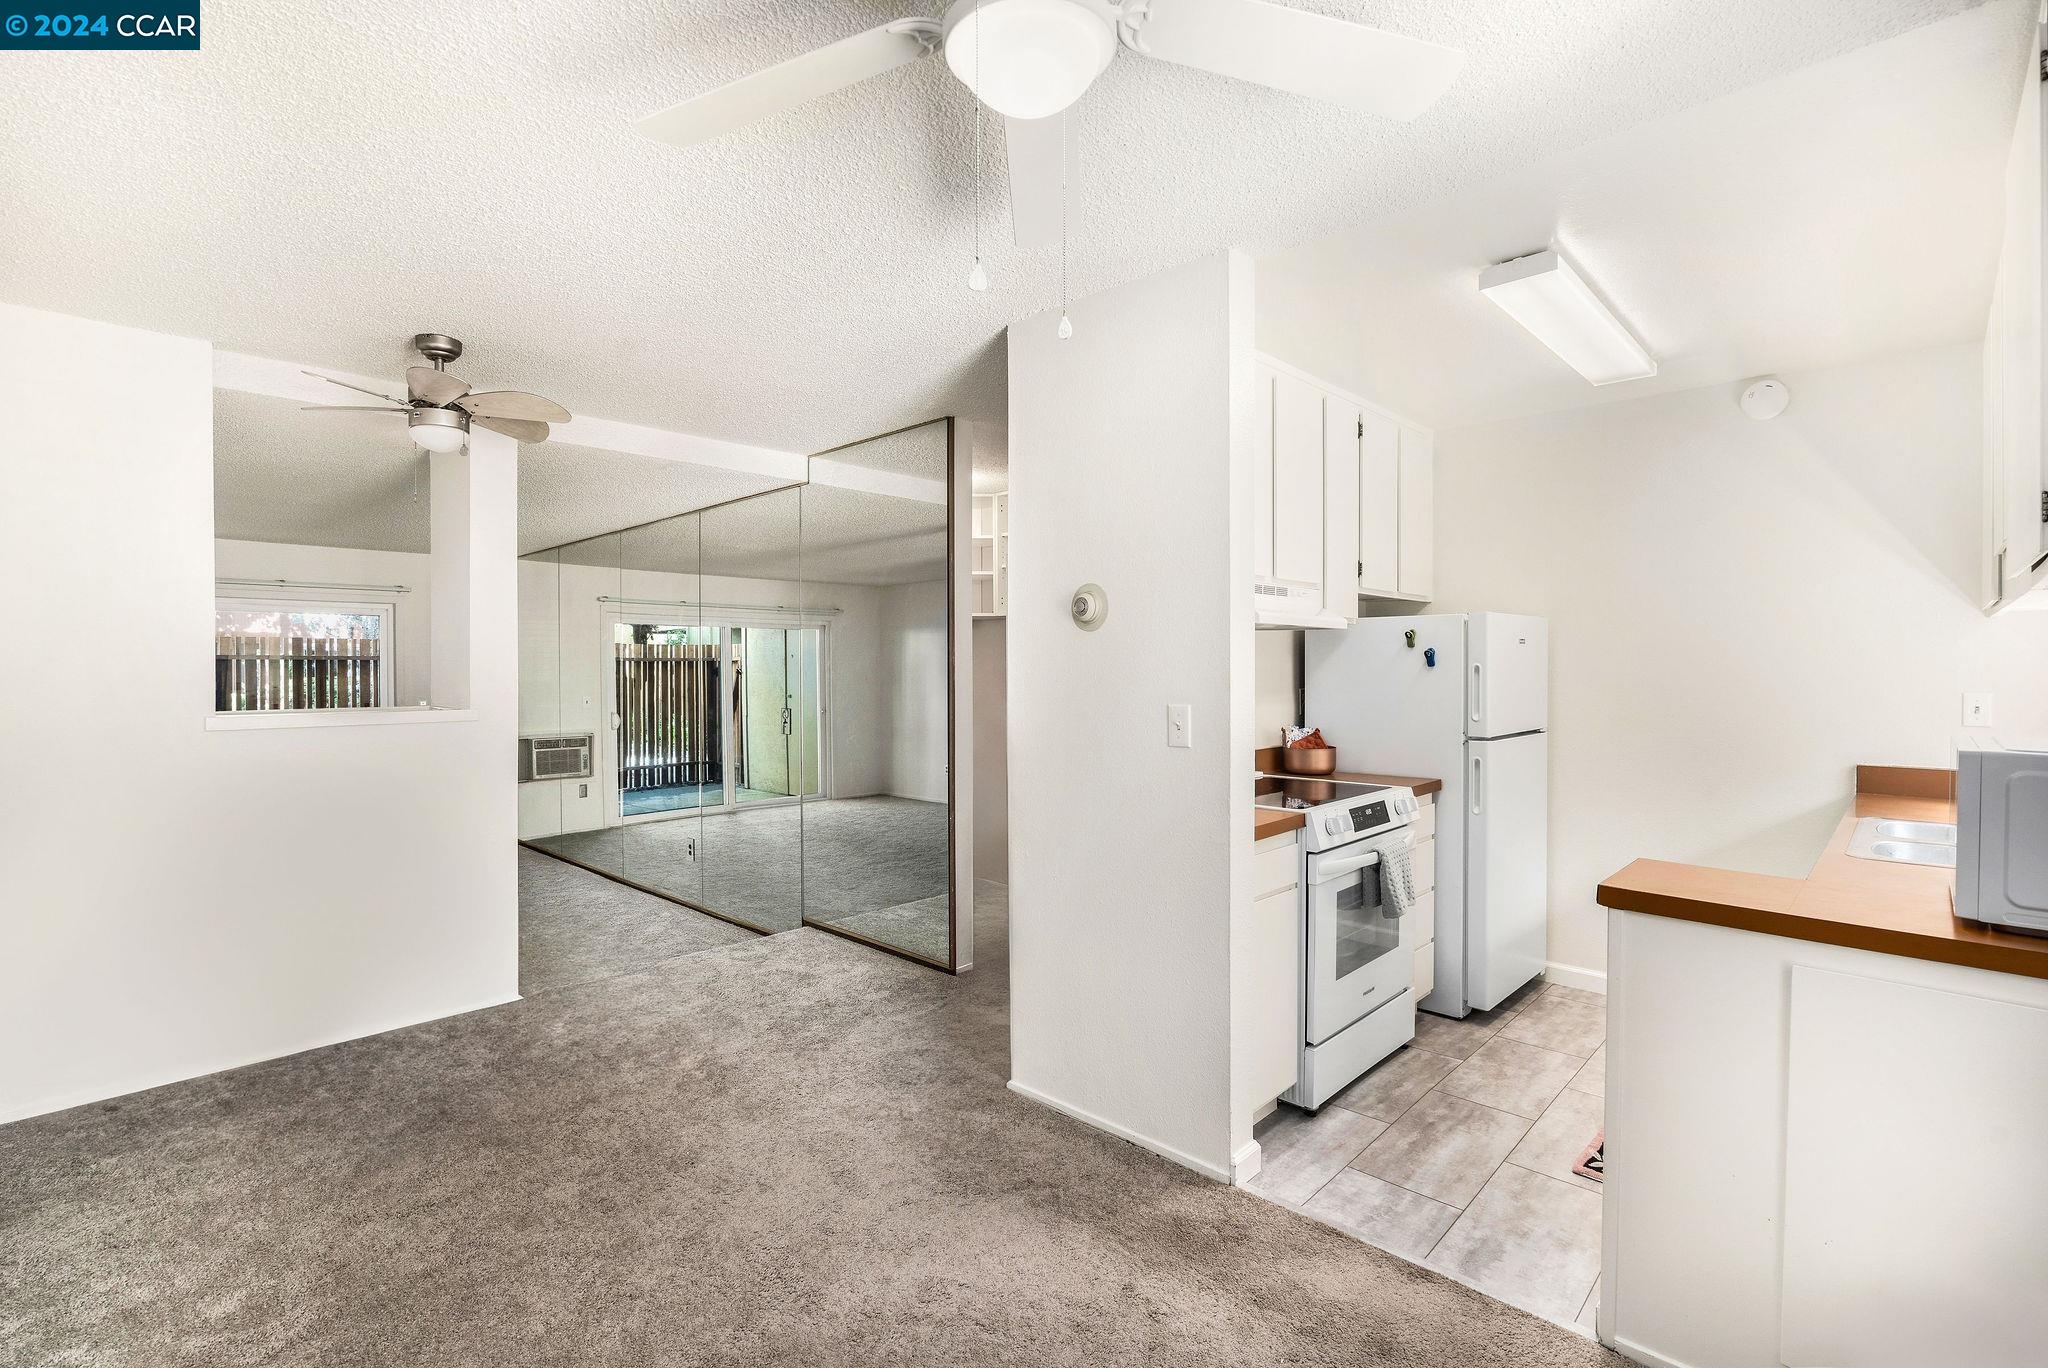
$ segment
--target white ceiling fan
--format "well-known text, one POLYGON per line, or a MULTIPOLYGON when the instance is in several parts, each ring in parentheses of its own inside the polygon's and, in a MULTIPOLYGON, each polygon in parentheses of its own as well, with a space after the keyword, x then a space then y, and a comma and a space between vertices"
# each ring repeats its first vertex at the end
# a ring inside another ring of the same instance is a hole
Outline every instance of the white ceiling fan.
POLYGON ((384 405, 303 405, 309 411, 369 411, 403 413, 408 417, 409 433, 415 444, 432 452, 456 451, 466 442, 471 422, 530 444, 548 440, 551 424, 571 421, 571 414, 559 404, 535 394, 517 391, 472 392, 470 385, 445 371, 447 362, 462 356, 462 341, 444 334, 425 333, 414 336, 412 345, 432 364, 408 368, 405 400, 312 371, 303 374, 387 401, 384 405))
POLYGON ((1258 0, 955 0, 940 19, 904 18, 820 48, 640 119, 635 127, 650 138, 682 146, 703 142, 943 49, 949 68, 987 105, 1005 118, 1014 236, 1019 247, 1037 248, 1060 240, 1062 187, 1072 177, 1074 148, 1059 117, 1123 49, 1393 119, 1412 119, 1441 96, 1462 68, 1464 53, 1441 45, 1258 0))

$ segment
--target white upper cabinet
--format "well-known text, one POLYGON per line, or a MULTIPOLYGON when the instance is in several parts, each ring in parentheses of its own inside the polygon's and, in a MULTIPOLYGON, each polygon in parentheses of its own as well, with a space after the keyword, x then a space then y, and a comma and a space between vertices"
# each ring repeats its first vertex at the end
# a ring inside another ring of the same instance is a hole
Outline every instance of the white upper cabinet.
POLYGON ((1262 580, 1273 577, 1274 551, 1274 451, 1273 428, 1275 375, 1271 368, 1262 364, 1256 367, 1256 429, 1254 493, 1254 576, 1262 580))
POLYGON ((1357 513, 1364 410, 1336 395, 1323 397, 1324 525, 1324 600, 1326 609, 1348 619, 1356 620, 1358 604, 1355 585, 1360 557, 1360 527, 1357 513))
POLYGON ((1306 586, 1321 586, 1324 567, 1324 445, 1323 394, 1305 382, 1284 372, 1275 372, 1272 395, 1273 497, 1272 576, 1278 580, 1306 586))
POLYGON ((1393 419, 1374 411, 1362 411, 1357 511, 1359 554, 1356 562, 1359 595, 1396 595, 1399 591, 1400 509, 1399 451, 1400 427, 1393 419))
POLYGON ((1983 364, 1984 400, 1984 600, 1993 609, 2009 606, 2024 595, 2048 593, 2048 539, 2044 539, 2044 490, 2048 490, 2048 462, 2044 462, 2044 411, 2043 293, 2048 283, 2043 267, 2043 102, 2038 78, 2039 34, 2035 59, 2025 79, 2005 176, 2005 223, 1997 280, 1986 324, 1983 364))
POLYGON ((1269 625, 1336 627, 1357 619, 1360 596, 1424 601, 1433 591, 1433 435, 1277 360, 1262 357, 1256 364, 1254 567, 1261 620, 1269 625))
POLYGON ((1424 430, 1403 426, 1399 435, 1399 514, 1398 587, 1399 595, 1427 599, 1433 594, 1433 530, 1434 508, 1433 481, 1433 436, 1424 430))

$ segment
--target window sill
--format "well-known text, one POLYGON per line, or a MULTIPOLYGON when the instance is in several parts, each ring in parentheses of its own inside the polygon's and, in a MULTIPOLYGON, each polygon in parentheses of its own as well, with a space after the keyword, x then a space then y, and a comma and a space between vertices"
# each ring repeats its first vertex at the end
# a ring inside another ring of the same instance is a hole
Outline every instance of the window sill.
POLYGON ((265 730, 299 728, 377 726, 476 721, 477 713, 472 709, 398 708, 323 710, 287 710, 207 714, 204 728, 209 731, 265 730))

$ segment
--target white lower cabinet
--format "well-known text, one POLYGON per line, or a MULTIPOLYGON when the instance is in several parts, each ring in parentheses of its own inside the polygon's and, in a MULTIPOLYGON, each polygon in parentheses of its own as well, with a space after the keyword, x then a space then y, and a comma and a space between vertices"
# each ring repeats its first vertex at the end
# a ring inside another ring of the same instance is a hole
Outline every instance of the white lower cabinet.
POLYGON ((1233 1092, 1247 1136, 1252 1115, 1295 1086, 1300 1042, 1300 839, 1297 831, 1256 843, 1253 852, 1253 898, 1248 915, 1236 925, 1231 965, 1233 1006, 1232 1049, 1233 1092))
POLYGON ((2048 981, 1627 911, 1608 913, 1605 1230, 1599 1316, 1601 1338, 1636 1363, 1854 1365, 1858 1368, 2036 1368, 2048 1343, 2048 1186, 2039 1157, 2048 1125, 2048 981))

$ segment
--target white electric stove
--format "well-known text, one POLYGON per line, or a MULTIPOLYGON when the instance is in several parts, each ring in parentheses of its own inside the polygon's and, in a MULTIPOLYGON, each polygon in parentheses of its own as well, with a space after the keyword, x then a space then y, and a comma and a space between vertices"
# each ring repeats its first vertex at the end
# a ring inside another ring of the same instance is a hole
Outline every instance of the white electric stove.
POLYGON ((1297 1083, 1282 1099, 1313 1111, 1414 1036, 1412 918, 1396 913, 1381 895, 1382 858, 1413 844, 1405 829, 1419 808, 1413 791, 1404 787, 1298 776, 1259 776, 1254 802, 1260 809, 1300 811, 1304 817, 1299 936, 1301 1050, 1297 1083))

